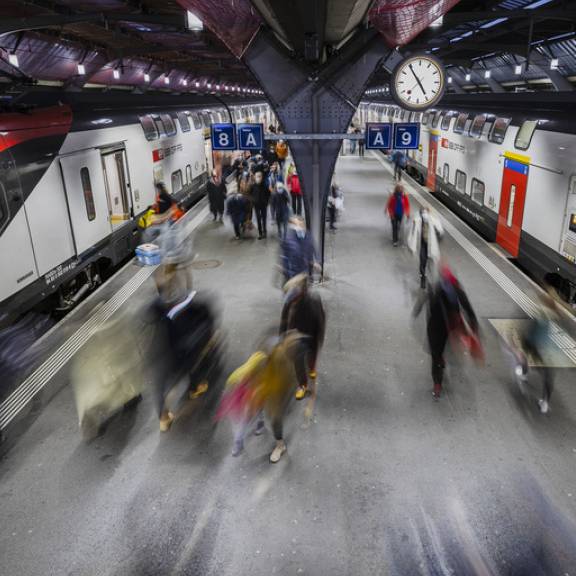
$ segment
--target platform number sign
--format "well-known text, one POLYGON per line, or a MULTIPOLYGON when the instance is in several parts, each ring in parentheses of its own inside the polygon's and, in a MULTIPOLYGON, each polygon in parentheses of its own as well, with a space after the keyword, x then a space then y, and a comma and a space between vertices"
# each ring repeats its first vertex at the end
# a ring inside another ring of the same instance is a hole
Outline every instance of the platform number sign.
POLYGON ((420 125, 417 123, 396 123, 394 126, 394 132, 393 145, 394 149, 418 149, 420 134, 420 125))
POLYGON ((366 123, 365 144, 366 149, 390 149, 391 145, 392 127, 390 123, 366 123))
POLYGON ((239 124, 237 129, 238 135, 239 148, 242 150, 262 150, 264 147, 263 124, 239 124))
POLYGON ((212 150, 236 150, 236 138, 235 125, 231 123, 223 123, 221 124, 211 124, 211 134, 212 150))

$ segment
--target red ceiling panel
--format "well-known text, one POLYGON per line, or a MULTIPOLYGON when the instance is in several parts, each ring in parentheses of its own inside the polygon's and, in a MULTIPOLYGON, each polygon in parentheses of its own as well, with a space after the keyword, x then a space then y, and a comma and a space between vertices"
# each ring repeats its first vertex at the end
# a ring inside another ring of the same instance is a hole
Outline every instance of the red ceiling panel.
POLYGON ((369 19, 372 24, 382 35, 390 47, 402 46, 408 43, 435 20, 448 11, 460 1, 458 0, 376 0, 369 14, 369 19))
POLYGON ((195 14, 212 32, 216 34, 238 58, 242 55, 257 31, 261 23, 260 17, 255 10, 249 0, 221 0, 217 3, 212 0, 178 0, 179 4, 184 8, 195 14))

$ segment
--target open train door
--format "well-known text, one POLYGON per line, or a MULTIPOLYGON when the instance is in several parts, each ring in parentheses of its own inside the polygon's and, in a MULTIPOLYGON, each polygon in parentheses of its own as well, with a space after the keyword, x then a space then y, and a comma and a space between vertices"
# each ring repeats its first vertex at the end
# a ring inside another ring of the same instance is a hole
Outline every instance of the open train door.
POLYGON ((499 212, 496 239, 497 243, 501 246, 513 257, 518 257, 521 235, 529 169, 529 157, 511 153, 505 153, 499 212))
POLYGON ((91 149, 60 158, 60 162, 66 193, 76 249, 76 253, 80 254, 93 246, 110 234, 112 230, 103 172, 101 153, 96 149, 91 149))
POLYGON ((426 183, 427 188, 431 191, 435 191, 436 185, 436 174, 438 150, 439 132, 431 130, 430 133, 430 137, 428 157, 428 169, 426 183))

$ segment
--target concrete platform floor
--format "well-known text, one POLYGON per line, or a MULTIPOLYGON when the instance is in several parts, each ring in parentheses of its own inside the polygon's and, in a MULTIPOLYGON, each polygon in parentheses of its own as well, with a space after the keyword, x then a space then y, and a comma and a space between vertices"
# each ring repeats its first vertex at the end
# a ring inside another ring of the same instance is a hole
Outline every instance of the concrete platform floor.
MULTIPOLYGON (((277 466, 267 462, 273 443, 271 434, 250 438, 243 456, 231 458, 232 436, 228 423, 215 427, 202 405, 161 436, 147 399, 133 411, 115 417, 102 437, 86 445, 80 438, 70 388, 59 393, 0 464, 0 575, 116 575, 120 576, 309 574, 317 576, 471 574, 533 575, 574 574, 576 563, 576 395, 573 370, 559 371, 550 414, 542 417, 534 405, 540 382, 533 381, 529 397, 521 396, 513 385, 495 333, 485 318, 521 318, 522 312, 449 236, 444 244, 482 321, 487 353, 486 367, 479 368, 462 359, 450 365, 445 398, 432 401, 428 357, 422 347, 423 320, 411 321, 413 294, 417 289, 417 264, 403 248, 392 248, 383 210, 391 176, 373 156, 364 159, 342 158, 336 175, 346 194, 346 211, 336 234, 327 234, 328 281, 319 289, 328 312, 327 338, 319 369, 319 397, 314 425, 302 430, 302 405, 294 405, 285 428, 289 452, 277 466)), ((281 293, 273 284, 277 247, 272 233, 267 241, 233 241, 230 227, 206 223, 195 238, 200 259, 218 259, 223 265, 195 273, 198 288, 217 293, 228 338, 227 369, 232 370, 249 355, 261 331, 279 320, 281 293)))

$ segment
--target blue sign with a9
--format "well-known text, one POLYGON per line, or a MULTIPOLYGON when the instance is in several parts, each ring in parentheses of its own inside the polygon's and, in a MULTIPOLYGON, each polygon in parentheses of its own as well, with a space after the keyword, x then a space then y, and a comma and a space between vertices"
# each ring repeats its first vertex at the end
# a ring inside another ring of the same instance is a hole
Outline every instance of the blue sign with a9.
POLYGON ((394 126, 394 133, 393 144, 395 149, 417 149, 419 145, 420 129, 420 125, 417 123, 396 123, 394 126))

